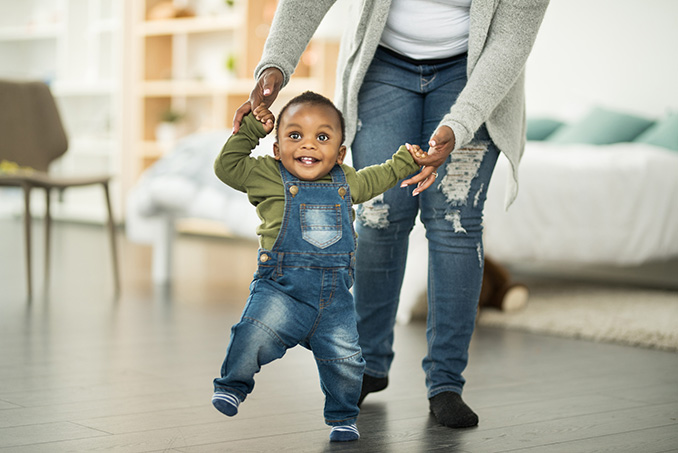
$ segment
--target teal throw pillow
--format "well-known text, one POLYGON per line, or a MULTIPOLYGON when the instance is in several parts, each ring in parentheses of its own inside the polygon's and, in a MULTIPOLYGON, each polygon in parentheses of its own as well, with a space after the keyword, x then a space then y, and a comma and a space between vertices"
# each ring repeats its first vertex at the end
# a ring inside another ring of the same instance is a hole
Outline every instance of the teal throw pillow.
POLYGON ((546 139, 565 123, 551 118, 536 117, 527 119, 527 140, 537 141, 541 141, 546 139))
POLYGON ((597 107, 593 109, 581 119, 574 123, 560 127, 546 141, 566 144, 573 143, 581 143, 599 145, 633 141, 636 137, 652 125, 653 121, 638 116, 597 107))
POLYGON ((666 148, 674 151, 678 151, 678 112, 673 112, 653 125, 640 135, 634 140, 636 142, 649 144, 666 148))

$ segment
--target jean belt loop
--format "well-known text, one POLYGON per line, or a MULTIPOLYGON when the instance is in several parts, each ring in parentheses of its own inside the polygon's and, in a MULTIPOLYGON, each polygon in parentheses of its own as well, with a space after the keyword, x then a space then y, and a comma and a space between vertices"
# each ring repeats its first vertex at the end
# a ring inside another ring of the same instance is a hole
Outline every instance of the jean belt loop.
POLYGON ((283 261, 285 253, 283 252, 277 252, 276 255, 277 262, 276 263, 276 272, 278 276, 282 276, 283 274, 282 267, 283 269, 283 261))

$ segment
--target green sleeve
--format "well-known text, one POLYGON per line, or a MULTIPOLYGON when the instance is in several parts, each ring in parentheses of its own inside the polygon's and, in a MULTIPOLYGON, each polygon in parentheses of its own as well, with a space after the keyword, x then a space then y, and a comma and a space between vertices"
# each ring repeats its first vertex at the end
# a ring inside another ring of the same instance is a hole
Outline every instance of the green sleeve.
POLYGON ((382 164, 370 166, 357 171, 348 170, 347 177, 351 190, 352 199, 355 204, 362 203, 369 200, 393 187, 401 180, 419 170, 419 165, 416 164, 405 146, 401 146, 395 154, 388 160, 382 164))
POLYGON ((256 159, 250 156, 251 152, 258 144, 260 139, 267 135, 264 130, 262 124, 250 114, 244 118, 238 133, 232 135, 227 141, 219 155, 214 162, 214 170, 217 177, 223 182, 235 189, 244 192, 246 191, 246 183, 253 168, 255 167, 256 159))

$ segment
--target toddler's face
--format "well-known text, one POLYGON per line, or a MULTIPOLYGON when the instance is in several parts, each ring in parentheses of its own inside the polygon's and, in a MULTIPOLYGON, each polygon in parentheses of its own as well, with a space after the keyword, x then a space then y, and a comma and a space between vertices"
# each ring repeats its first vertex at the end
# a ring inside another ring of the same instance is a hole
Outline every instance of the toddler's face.
POLYGON ((278 140, 274 145, 274 157, 280 161, 290 173, 301 180, 314 181, 328 174, 335 164, 342 163, 347 149, 341 144, 342 138, 340 121, 336 112, 330 106, 302 103, 289 106, 279 120, 278 133, 278 140))

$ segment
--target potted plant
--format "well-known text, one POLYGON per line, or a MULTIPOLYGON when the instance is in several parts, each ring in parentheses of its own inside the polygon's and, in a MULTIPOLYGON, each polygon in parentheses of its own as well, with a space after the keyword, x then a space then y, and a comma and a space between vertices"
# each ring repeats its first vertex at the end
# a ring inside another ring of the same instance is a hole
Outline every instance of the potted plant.
POLYGON ((160 116, 160 121, 156 127, 156 139, 163 147, 171 147, 177 139, 183 135, 184 118, 184 114, 170 108, 162 112, 160 116))
POLYGON ((224 63, 224 67, 226 71, 227 77, 232 79, 237 77, 237 58, 235 54, 229 53, 226 57, 224 63))

